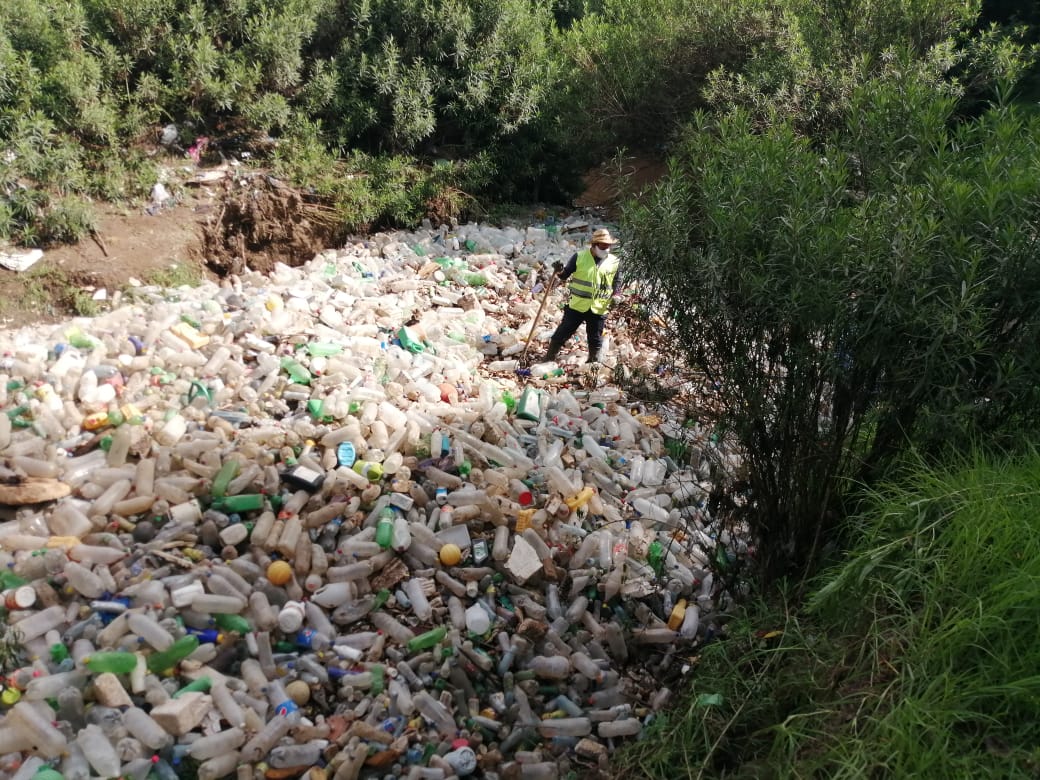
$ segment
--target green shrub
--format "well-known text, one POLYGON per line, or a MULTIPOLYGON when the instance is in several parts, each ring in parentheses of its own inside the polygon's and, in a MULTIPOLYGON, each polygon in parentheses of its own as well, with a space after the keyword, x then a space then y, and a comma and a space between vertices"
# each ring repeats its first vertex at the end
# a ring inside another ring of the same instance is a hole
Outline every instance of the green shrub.
POLYGON ((501 201, 571 199, 586 169, 614 156, 619 146, 658 155, 696 108, 746 108, 761 127, 778 114, 817 134, 837 126, 856 85, 879 70, 889 41, 910 39, 918 56, 947 59, 948 72, 985 97, 988 82, 978 74, 1002 66, 1005 48, 990 45, 938 48, 929 56, 927 46, 971 22, 977 4, 938 0, 909 4, 888 0, 842 7, 830 0, 743 0, 737 4, 711 0, 594 0, 371 0, 343 3, 321 0, 12 0, 0 6, 0 152, 16 154, 16 161, 0 160, 0 177, 52 193, 126 198, 143 191, 139 181, 117 181, 124 173, 135 180, 162 127, 173 122, 181 131, 174 155, 206 135, 217 149, 271 147, 271 140, 305 154, 292 168, 314 169, 313 143, 324 148, 323 156, 350 169, 356 151, 370 168, 383 155, 390 175, 396 177, 394 157, 409 160, 424 173, 411 178, 407 197, 356 183, 345 186, 365 220, 411 218, 448 193, 452 209, 501 201), (436 160, 451 160, 450 185, 434 167, 436 160), (842 22, 833 31, 823 22, 832 14, 842 22))
MULTIPOLYGON (((716 104, 723 110, 733 105, 720 98, 724 75, 729 89, 738 89, 749 81, 755 84, 754 97, 770 93, 772 84, 799 81, 807 53, 791 3, 750 0, 736 3, 719 0, 606 0, 598 13, 587 13, 566 32, 561 47, 569 62, 566 81, 571 84, 572 104, 571 131, 579 137, 579 145, 593 145, 597 163, 612 157, 620 146, 656 155, 669 146, 696 111, 716 104)), ((807 94, 819 89, 821 84, 803 80, 797 84, 807 94)), ((797 113, 808 113, 812 107, 799 104, 797 113)))
POLYGON ((923 65, 900 59, 855 91, 844 129, 817 147, 783 123, 761 131, 745 111, 717 120, 705 115, 689 130, 672 163, 671 176, 650 199, 628 207, 625 220, 630 269, 644 281, 645 301, 670 323, 691 366, 714 382, 722 412, 719 423, 747 452, 763 558, 774 573, 809 562, 833 535, 855 482, 874 478, 911 440, 935 452, 954 437, 1012 434, 1040 411, 1038 342, 1040 270, 1035 261, 1040 183, 1030 171, 1040 149, 1040 123, 1002 106, 977 121, 951 125, 955 101, 923 65))
POLYGON ((96 230, 96 219, 91 205, 80 197, 70 195, 60 198, 49 204, 43 213, 41 239, 45 243, 74 243, 88 236, 96 230))
POLYGON ((173 289, 183 286, 196 287, 202 282, 203 277, 199 268, 190 264, 175 263, 166 268, 154 271, 144 280, 146 284, 153 285, 169 289, 173 289))
POLYGON ((330 66, 315 67, 316 86, 305 94, 337 146, 358 146, 369 152, 414 153, 422 143, 425 148, 468 154, 499 138, 507 137, 534 119, 555 82, 555 57, 551 44, 552 15, 544 2, 473 0, 467 2, 375 0, 355 8, 344 8, 324 21, 311 49, 316 60, 331 58, 330 66), (331 29, 342 34, 331 38, 331 29))

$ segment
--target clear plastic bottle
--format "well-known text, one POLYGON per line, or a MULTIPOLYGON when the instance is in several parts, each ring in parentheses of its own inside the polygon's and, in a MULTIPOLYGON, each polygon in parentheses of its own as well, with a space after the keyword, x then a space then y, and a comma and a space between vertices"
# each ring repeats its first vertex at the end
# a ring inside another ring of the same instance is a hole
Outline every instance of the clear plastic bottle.
POLYGON ((64 568, 64 574, 69 584, 73 588, 81 595, 89 599, 97 599, 105 592, 104 581, 89 568, 71 560, 64 568))
POLYGON ((19 765, 17 762, 7 763, 8 757, 1 758, 0 771, 12 780, 31 780, 35 778, 46 780, 51 771, 38 756, 31 756, 19 765))
POLYGON ((130 613, 127 620, 129 630, 138 636, 156 650, 167 650, 174 642, 174 637, 149 615, 138 612, 130 613))
POLYGON ((560 736, 579 737, 588 736, 592 730, 592 725, 589 717, 578 717, 576 718, 554 718, 541 721, 538 726, 539 733, 545 738, 562 737, 560 736))
POLYGON ((599 723, 597 727, 597 733, 602 738, 611 738, 633 736, 640 734, 642 727, 641 721, 637 718, 625 718, 616 720, 599 723))
POLYGON ((57 758, 63 754, 67 745, 64 735, 52 725, 52 720, 43 717, 33 704, 27 701, 20 701, 11 708, 8 715, 8 721, 18 730, 30 738, 35 749, 43 756, 47 758, 57 758))
MULTIPOLYGON (((68 744, 68 751, 64 758, 60 766, 63 777, 67 780, 90 780, 91 772, 90 765, 78 744, 74 743, 68 744)), ((150 770, 150 761, 148 767, 150 770)))
POLYGON ((198 780, 220 780, 230 775, 239 765, 241 760, 238 751, 230 751, 210 759, 201 764, 198 769, 198 780))
POLYGON ((403 588, 411 603, 413 612, 420 621, 425 622, 432 616, 432 608, 424 592, 423 587, 419 579, 413 577, 404 582, 403 588))
POLYGON ((321 744, 312 742, 307 744, 287 745, 280 745, 273 748, 268 757, 268 764, 277 769, 313 765, 317 764, 322 752, 321 744))
POLYGON ((560 680, 565 679, 571 674, 572 670, 570 661, 566 657, 560 656, 533 656, 528 664, 528 668, 538 676, 548 679, 560 680))
POLYGON ((122 721, 128 731, 143 744, 153 750, 159 750, 167 746, 173 738, 149 715, 138 707, 129 707, 122 714, 122 721))
POLYGON ((413 695, 413 703, 420 714, 432 725, 438 730, 443 737, 450 738, 454 737, 457 731, 457 726, 448 709, 442 704, 425 691, 419 691, 413 695))
POLYGON ((192 597, 191 608, 198 612, 216 614, 240 614, 245 610, 247 603, 245 599, 238 596, 214 594, 203 594, 192 597))
POLYGON ((47 675, 37 676, 30 680, 24 692, 23 698, 30 701, 38 701, 56 698, 64 689, 78 689, 84 687, 86 680, 86 675, 80 669, 47 675))
POLYGON ((201 737, 192 742, 187 752, 193 758, 198 761, 203 761, 237 749, 246 741, 246 733, 239 727, 231 727, 215 734, 201 737))
POLYGON ((121 763, 117 754, 109 739, 98 725, 89 724, 77 734, 76 741, 87 760, 100 777, 115 777, 119 775, 121 770, 121 763))
POLYGON ((283 737, 299 722, 300 714, 296 709, 285 714, 277 714, 268 721, 261 730, 254 735, 241 749, 241 760, 245 762, 254 763, 267 756, 276 743, 283 737))

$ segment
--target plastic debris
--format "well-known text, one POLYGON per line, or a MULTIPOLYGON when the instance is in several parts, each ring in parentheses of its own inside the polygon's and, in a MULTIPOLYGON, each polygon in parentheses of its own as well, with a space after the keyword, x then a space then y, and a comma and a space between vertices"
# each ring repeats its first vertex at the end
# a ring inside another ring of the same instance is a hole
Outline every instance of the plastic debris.
POLYGON ((42 249, 35 248, 26 250, 17 250, 10 248, 4 249, 0 248, 0 266, 18 272, 26 271, 43 258, 44 253, 42 249))
MULTIPOLYGON (((586 240, 591 222, 577 218, 515 229, 470 225, 380 235, 326 252, 298 270, 279 265, 268 277, 253 272, 174 293, 140 284, 102 317, 0 333, 0 577, 7 626, 0 630, 0 775, 15 777, 263 777, 557 778, 579 769, 604 769, 620 740, 637 738, 687 672, 692 647, 717 635, 730 594, 714 577, 750 552, 740 528, 721 528, 709 512, 710 463, 738 470, 740 455, 672 409, 638 403, 574 360, 521 368, 517 362, 537 311, 539 277, 586 240)), ((617 331, 603 357, 629 366, 648 352, 617 331)), ((551 321, 535 334, 538 350, 554 329, 551 321)))

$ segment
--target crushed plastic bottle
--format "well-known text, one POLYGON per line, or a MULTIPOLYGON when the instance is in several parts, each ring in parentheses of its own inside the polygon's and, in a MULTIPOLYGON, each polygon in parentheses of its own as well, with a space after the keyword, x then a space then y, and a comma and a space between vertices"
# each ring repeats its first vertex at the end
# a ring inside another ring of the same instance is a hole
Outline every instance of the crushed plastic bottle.
MULTIPOLYGON (((78 323, 0 332, 0 464, 5 476, 61 482, 69 493, 32 510, 14 505, 0 518, 0 588, 17 662, 0 697, 1 770, 37 777, 125 776, 135 778, 297 776, 316 766, 328 777, 563 777, 582 759, 609 754, 622 740, 637 738, 682 675, 685 651, 719 633, 720 614, 732 596, 717 585, 714 572, 751 553, 742 528, 722 527, 705 504, 718 468, 740 469, 740 453, 699 425, 676 421, 673 409, 641 407, 611 385, 584 386, 570 357, 523 372, 520 361, 541 301, 531 293, 541 272, 585 243, 592 226, 577 219, 524 229, 470 225, 377 235, 322 254, 300 268, 245 274, 175 295, 142 285, 118 309, 78 323)), ((603 355, 631 367, 647 359, 620 333, 603 355)))

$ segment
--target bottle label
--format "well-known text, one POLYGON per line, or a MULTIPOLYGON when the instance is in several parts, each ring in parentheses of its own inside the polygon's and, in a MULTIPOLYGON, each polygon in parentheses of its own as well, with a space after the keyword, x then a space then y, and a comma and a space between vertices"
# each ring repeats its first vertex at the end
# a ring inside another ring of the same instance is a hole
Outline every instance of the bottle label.
POLYGON ((281 715, 285 716, 291 713, 298 711, 298 706, 291 700, 286 700, 275 707, 275 711, 276 715, 281 715))
POLYGON ((302 465, 297 464, 285 472, 284 476, 286 480, 298 485, 308 490, 316 490, 320 488, 324 480, 324 474, 315 470, 302 465))

